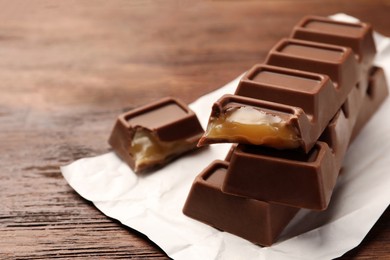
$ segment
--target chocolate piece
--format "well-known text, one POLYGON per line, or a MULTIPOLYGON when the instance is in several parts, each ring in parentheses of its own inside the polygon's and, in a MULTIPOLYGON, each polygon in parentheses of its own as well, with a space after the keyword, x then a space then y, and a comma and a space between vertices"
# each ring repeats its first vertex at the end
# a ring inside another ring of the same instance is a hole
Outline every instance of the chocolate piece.
POLYGON ((283 39, 270 51, 265 62, 270 65, 279 66, 287 68, 312 72, 328 75, 336 86, 348 89, 351 89, 350 85, 356 85, 362 78, 360 65, 357 61, 353 52, 350 48, 346 47, 292 39, 283 39))
POLYGON ((334 116, 346 99, 349 93, 354 86, 352 83, 347 86, 340 86, 340 88, 335 88, 330 79, 325 75, 306 72, 277 67, 261 64, 257 64, 242 78, 234 94, 248 97, 275 102, 292 106, 300 107, 304 112, 306 117, 309 124, 297 129, 300 140, 300 144, 307 153, 311 149, 329 122, 334 116))
POLYGON ((338 173, 332 153, 327 144, 323 142, 318 142, 308 154, 294 150, 288 150, 280 151, 259 146, 239 145, 234 151, 231 156, 229 169, 222 190, 227 193, 261 200, 279 203, 292 206, 320 210, 325 209, 329 202, 332 189, 334 187, 338 173))
POLYGON ((229 150, 226 155, 224 160, 228 162, 230 162, 231 157, 234 151, 238 144, 232 144, 229 150))
POLYGON ((115 152, 136 172, 146 171, 154 168, 163 166, 173 159, 186 152, 195 149, 197 143, 203 132, 203 130, 195 114, 189 109, 187 105, 176 99, 170 98, 165 98, 158 101, 130 111, 120 115, 117 120, 110 136, 109 142, 115 152))
POLYGON ((295 150, 285 150, 281 151, 264 147, 254 146, 238 145, 231 155, 230 164, 222 190, 231 194, 292 206, 320 210, 325 209, 328 204, 341 166, 342 160, 346 152, 360 108, 364 109, 368 106, 373 106, 370 113, 363 113, 362 121, 366 122, 368 118, 384 99, 388 90, 379 73, 372 75, 374 81, 380 84, 371 83, 371 95, 362 96, 358 88, 354 88, 350 93, 347 101, 343 107, 331 121, 320 139, 308 154, 295 150))
POLYGON ((197 145, 221 142, 235 142, 269 146, 279 148, 294 148, 299 147, 302 139, 298 130, 301 129, 310 129, 310 124, 308 119, 300 108, 272 102, 234 95, 225 95, 214 103, 206 132, 197 145))
POLYGON ((299 209, 291 207, 269 203, 252 199, 239 197, 227 194, 221 192, 221 188, 229 163, 217 160, 213 162, 201 173, 195 179, 182 212, 188 216, 210 225, 216 228, 236 235, 260 245, 268 246, 275 242, 276 238, 297 212, 299 209))
POLYGON ((360 87, 363 94, 366 90, 368 81, 368 71, 371 67, 376 53, 376 49, 373 37, 373 31, 371 25, 364 23, 352 23, 336 21, 325 17, 309 16, 302 19, 294 28, 292 34, 292 38, 323 43, 325 43, 349 47, 353 50, 360 64, 361 69, 360 74, 361 76, 360 87))
POLYGON ((352 141, 364 126, 364 122, 368 119, 365 118, 370 118, 389 94, 388 88, 383 86, 389 86, 386 80, 385 74, 383 69, 379 67, 373 67, 369 74, 370 76, 368 81, 367 94, 369 98, 365 100, 365 103, 363 107, 360 111, 357 119, 355 125, 352 135, 352 141))
POLYGON ((371 66, 376 53, 376 49, 373 38, 373 31, 371 25, 364 23, 352 23, 336 21, 326 17, 308 16, 302 19, 294 28, 292 34, 292 38, 310 41, 325 43, 350 47, 355 53, 360 63, 367 69, 371 66))

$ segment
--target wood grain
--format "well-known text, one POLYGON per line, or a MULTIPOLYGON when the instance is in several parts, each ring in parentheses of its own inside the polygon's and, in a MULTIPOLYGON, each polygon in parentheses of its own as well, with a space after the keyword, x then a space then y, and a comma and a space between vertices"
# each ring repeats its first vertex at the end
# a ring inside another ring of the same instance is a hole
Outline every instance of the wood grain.
MULTIPOLYGON (((288 36, 293 25, 305 14, 327 15, 344 12, 371 23, 377 31, 390 36, 388 21, 390 10, 389 1, 281 1, 98 1, 0 0, 0 152, 1 156, 0 187, 0 259, 84 258, 168 258, 159 248, 140 234, 106 217, 71 189, 61 175, 59 167, 80 158, 104 153, 109 150, 107 140, 116 116, 126 109, 150 102, 164 96, 174 96, 188 102, 229 82, 256 63, 263 61, 267 52, 280 38, 288 36)), ((387 210, 360 246, 347 254, 344 259, 384 258, 390 255, 389 209, 387 210)))

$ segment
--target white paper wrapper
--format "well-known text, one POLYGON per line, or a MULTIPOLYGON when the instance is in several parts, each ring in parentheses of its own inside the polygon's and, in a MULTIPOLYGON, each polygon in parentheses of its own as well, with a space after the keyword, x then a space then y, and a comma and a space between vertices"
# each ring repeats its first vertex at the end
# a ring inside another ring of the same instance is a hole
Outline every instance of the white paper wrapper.
MULTIPOLYGON (((93 202, 98 209, 108 216, 117 219, 122 223, 144 234, 158 245, 173 259, 330 259, 340 256, 359 244, 389 204, 390 200, 390 151, 390 100, 388 99, 362 131, 350 148, 344 163, 343 173, 339 178, 329 208, 323 212, 316 212, 301 210, 284 231, 277 243, 270 247, 261 247, 228 233, 217 230, 183 215, 182 209, 192 183, 196 175, 214 160, 224 158, 231 145, 215 145, 207 149, 190 154, 175 161, 157 172, 143 177, 137 176, 113 152, 92 158, 81 159, 61 168, 64 177, 68 182, 82 197, 93 202)), ((190 105, 206 128, 211 106, 221 95, 234 92, 240 77, 216 91, 202 97, 190 105)), ((390 39, 376 34, 375 38, 379 53, 375 63, 385 69, 387 78, 390 79, 390 39)), ((335 15, 334 19, 351 20, 355 19, 344 15, 335 15)))

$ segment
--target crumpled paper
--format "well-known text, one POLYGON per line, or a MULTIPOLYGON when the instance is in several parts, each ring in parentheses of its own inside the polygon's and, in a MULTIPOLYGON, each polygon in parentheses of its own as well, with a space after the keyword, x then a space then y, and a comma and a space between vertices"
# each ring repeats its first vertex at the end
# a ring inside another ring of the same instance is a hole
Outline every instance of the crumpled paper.
MULTIPOLYGON (((92 201, 101 212, 144 234, 158 245, 171 257, 177 259, 331 259, 342 255, 359 244, 390 203, 390 176, 388 172, 390 168, 390 120, 386 120, 390 112, 390 100, 388 99, 369 122, 351 146, 343 164, 343 173, 339 178, 328 209, 323 212, 315 212, 307 210, 301 210, 283 232, 278 242, 269 247, 261 247, 231 234, 220 231, 183 215, 182 208, 194 178, 198 174, 215 159, 223 159, 230 146, 222 144, 189 154, 177 160, 155 173, 144 176, 138 176, 112 152, 95 157, 81 159, 61 168, 62 174, 72 188, 86 199, 92 201)), ((222 95, 228 93, 233 93, 240 77, 223 87, 200 98, 189 106, 195 111, 204 127, 206 126, 212 103, 222 95)), ((375 33, 375 38, 379 54, 375 63, 385 69, 387 79, 390 79, 390 39, 375 33)), ((335 19, 351 20, 355 18, 340 14, 334 16, 335 19)))

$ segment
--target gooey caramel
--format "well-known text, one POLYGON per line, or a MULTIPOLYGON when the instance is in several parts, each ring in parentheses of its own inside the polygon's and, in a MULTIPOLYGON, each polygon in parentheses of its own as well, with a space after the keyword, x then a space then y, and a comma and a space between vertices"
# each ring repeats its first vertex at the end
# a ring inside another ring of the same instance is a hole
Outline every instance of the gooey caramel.
POLYGON ((256 145, 263 145, 279 149, 290 149, 300 147, 299 137, 296 129, 287 122, 278 116, 261 111, 249 106, 242 106, 228 109, 217 117, 212 117, 209 122, 204 138, 208 139, 225 140, 234 143, 239 142, 243 142, 256 145))
POLYGON ((139 171, 148 166, 154 164, 162 163, 174 156, 190 149, 195 146, 195 145, 185 140, 181 140, 170 142, 161 141, 156 135, 147 130, 143 129, 137 129, 133 137, 133 139, 129 148, 129 153, 133 156, 135 164, 135 171, 139 171))

